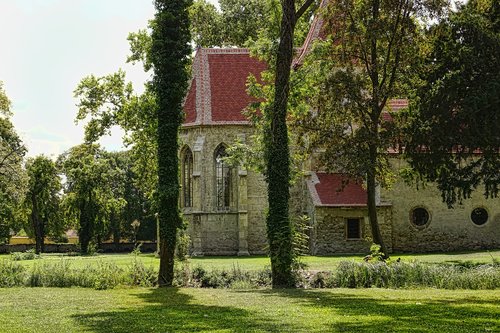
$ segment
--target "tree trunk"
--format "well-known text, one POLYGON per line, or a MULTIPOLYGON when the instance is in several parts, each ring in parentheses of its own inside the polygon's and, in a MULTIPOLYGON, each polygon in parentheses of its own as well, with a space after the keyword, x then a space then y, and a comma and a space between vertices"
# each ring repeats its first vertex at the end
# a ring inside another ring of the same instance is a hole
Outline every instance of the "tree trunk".
POLYGON ((40 254, 42 250, 42 244, 43 240, 41 240, 41 222, 39 218, 38 203, 37 205, 36 196, 33 192, 31 195, 32 208, 31 215, 30 217, 34 233, 35 243, 35 252, 36 254, 40 254))
POLYGON ((40 221, 40 253, 46 252, 45 251, 45 242, 44 244, 45 238, 45 225, 46 225, 44 221, 40 221))
POLYGON ((159 278, 158 282, 160 287, 168 287, 172 286, 173 282, 174 274, 174 265, 175 243, 175 237, 162 237, 160 240, 160 257, 159 278))
POLYGON ((174 255, 176 244, 176 235, 178 227, 182 224, 178 206, 179 194, 178 147, 177 134, 180 124, 176 117, 171 116, 180 110, 170 110, 159 112, 158 139, 159 206, 160 236, 160 259, 159 282, 159 286, 171 286, 173 281, 174 259, 174 255))
POLYGON ((88 254, 90 242, 93 236, 93 227, 94 219, 93 221, 92 202, 92 195, 90 190, 88 196, 88 202, 83 202, 80 207, 80 226, 78 234, 79 234, 79 239, 81 251, 82 254, 88 254))
POLYGON ((294 287, 295 283, 292 270, 293 257, 292 248, 292 233, 289 215, 289 208, 290 162, 288 133, 286 119, 291 65, 293 56, 293 37, 296 19, 295 14, 295 5, 293 0, 282 1, 283 14, 281 23, 280 42, 277 56, 274 101, 270 118, 270 130, 266 131, 268 188, 268 194, 269 212, 267 218, 267 230, 269 243, 272 275, 272 288, 294 287))
POLYGON ((376 202, 376 175, 377 153, 377 147, 375 143, 370 143, 369 149, 370 165, 368 166, 367 177, 367 195, 368 213, 372 236, 374 243, 380 245, 385 257, 388 257, 388 254, 386 246, 380 231, 378 220, 376 202))
POLYGON ((110 220, 112 221, 113 231, 113 242, 115 250, 116 252, 119 248, 119 246, 121 238, 121 234, 120 217, 118 214, 117 215, 113 209, 111 213, 110 220))
POLYGON ((157 130, 158 158, 158 214, 160 229, 160 255, 159 286, 173 286, 174 256, 177 230, 182 222, 178 205, 179 199, 178 133, 183 120, 183 113, 182 102, 186 92, 188 77, 186 70, 186 66, 191 49, 189 45, 189 18, 186 12, 190 1, 177 1, 155 0, 155 6, 157 10, 152 36, 151 56, 154 67, 154 75, 153 84, 158 104, 157 113, 158 126, 157 130))
MULTIPOLYGON (((378 153, 377 149, 379 144, 379 121, 382 111, 380 104, 379 72, 378 55, 378 47, 376 34, 372 32, 371 39, 371 79, 372 87, 371 124, 371 136, 369 144, 369 164, 367 172, 367 196, 368 212, 373 241, 376 244, 380 245, 381 249, 385 257, 388 257, 388 253, 380 231, 378 220, 376 202, 376 172, 378 157, 378 153)), ((374 23, 379 22, 380 0, 374 0, 372 3, 372 17, 374 23)), ((376 24, 371 29, 377 29, 376 24)))

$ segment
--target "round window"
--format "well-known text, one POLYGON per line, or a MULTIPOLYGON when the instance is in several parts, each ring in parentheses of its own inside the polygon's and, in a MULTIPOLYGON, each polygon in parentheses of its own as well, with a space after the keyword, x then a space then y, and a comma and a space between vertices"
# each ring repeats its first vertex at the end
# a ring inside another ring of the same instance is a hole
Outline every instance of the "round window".
POLYGON ((414 208, 411 212, 411 221, 413 225, 420 228, 424 227, 429 223, 430 219, 430 215, 428 211, 425 208, 421 207, 416 207, 418 208, 414 208))
POLYGON ((471 213, 471 219, 474 224, 478 225, 482 225, 486 223, 488 219, 488 213, 485 208, 479 207, 474 209, 473 209, 471 213))

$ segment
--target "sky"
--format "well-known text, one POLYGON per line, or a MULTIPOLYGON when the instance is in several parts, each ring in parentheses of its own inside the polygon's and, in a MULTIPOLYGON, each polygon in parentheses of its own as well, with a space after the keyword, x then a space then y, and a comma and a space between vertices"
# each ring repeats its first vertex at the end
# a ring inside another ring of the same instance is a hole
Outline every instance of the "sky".
MULTIPOLYGON (((0 0, 0 81, 3 81, 5 91, 12 102, 13 122, 28 149, 28 156, 45 155, 55 157, 69 148, 83 142, 83 124, 76 125, 74 120, 77 112, 76 101, 72 94, 80 79, 91 74, 100 76, 115 72, 122 67, 127 73, 127 79, 133 82, 135 90, 141 92, 144 82, 150 75, 143 72, 140 63, 134 66, 125 63, 129 50, 127 34, 147 27, 147 22, 155 15, 152 0, 0 0)), ((100 143, 109 150, 117 150, 122 149, 120 129, 114 129, 112 137, 103 138, 100 143)))

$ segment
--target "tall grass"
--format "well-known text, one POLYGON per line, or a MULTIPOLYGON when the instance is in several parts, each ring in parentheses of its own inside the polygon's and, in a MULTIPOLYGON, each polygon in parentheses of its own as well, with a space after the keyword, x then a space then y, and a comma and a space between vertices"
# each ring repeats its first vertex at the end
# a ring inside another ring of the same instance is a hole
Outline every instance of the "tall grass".
MULTIPOLYGON (((298 287, 307 288, 423 288, 458 289, 500 289, 500 265, 496 263, 479 265, 429 264, 415 261, 411 262, 369 262, 341 261, 335 271, 315 272, 302 271, 298 283, 298 287)), ((128 267, 122 268, 111 262, 101 261, 78 268, 71 267, 71 260, 63 259, 55 262, 37 261, 30 269, 13 260, 0 260, 0 287, 28 286, 33 287, 79 287, 99 289, 110 289, 121 285, 151 287, 156 285, 158 272, 155 268, 145 266, 136 256, 128 267)), ((175 275, 175 285, 181 287, 220 288, 253 289, 271 287, 271 274, 269 269, 251 271, 243 270, 237 265, 229 269, 218 270, 216 269, 208 270, 200 266, 192 268, 187 261, 176 266, 175 275)))
POLYGON ((373 287, 384 288, 413 288, 428 287, 444 289, 495 289, 500 288, 500 265, 490 264, 467 267, 457 265, 435 264, 427 264, 415 261, 407 263, 401 262, 388 263, 382 262, 369 263, 349 261, 342 261, 334 272, 320 272, 308 278, 312 287, 322 287, 333 288, 337 287, 348 288, 369 288, 373 287))
POLYGON ((0 261, 0 287, 14 287, 18 286, 39 287, 71 287, 75 286, 79 287, 99 289, 110 289, 120 285, 128 285, 132 286, 136 285, 148 287, 155 286, 158 272, 152 267, 145 267, 143 263, 137 260, 127 269, 120 268, 116 264, 103 261, 87 265, 82 268, 72 268, 69 260, 62 259, 54 263, 46 262, 37 263, 30 269, 14 261, 8 260, 0 261))

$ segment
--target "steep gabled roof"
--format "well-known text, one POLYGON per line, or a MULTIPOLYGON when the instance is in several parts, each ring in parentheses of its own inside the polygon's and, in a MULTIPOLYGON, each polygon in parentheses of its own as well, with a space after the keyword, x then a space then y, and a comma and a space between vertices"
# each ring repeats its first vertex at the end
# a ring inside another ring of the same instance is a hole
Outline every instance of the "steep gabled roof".
POLYGON ((367 194, 362 185, 344 175, 336 173, 327 173, 320 172, 316 173, 313 173, 311 179, 308 183, 308 187, 315 206, 329 206, 333 207, 338 206, 366 206, 367 202, 367 194))
POLYGON ((193 78, 184 105, 185 117, 184 126, 199 125, 238 124, 249 124, 242 112, 254 99, 249 96, 246 91, 246 81, 248 76, 252 74, 259 78, 262 71, 266 69, 266 64, 254 58, 250 57, 248 49, 211 49, 199 48, 193 62, 193 78))
POLYGON ((406 99, 392 99, 387 102, 385 109, 382 114, 382 120, 388 122, 389 122, 393 120, 391 113, 396 113, 401 110, 407 107, 408 107, 408 100, 406 99))
POLYGON ((313 43, 318 39, 324 39, 325 37, 323 27, 324 20, 321 11, 326 7, 330 0, 322 0, 319 7, 318 12, 314 17, 312 23, 305 41, 302 47, 300 48, 298 53, 293 62, 292 67, 295 68, 299 67, 303 62, 305 57, 310 51, 313 43))

